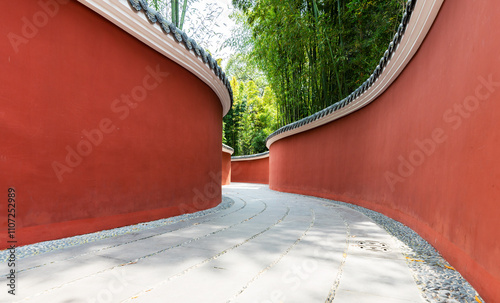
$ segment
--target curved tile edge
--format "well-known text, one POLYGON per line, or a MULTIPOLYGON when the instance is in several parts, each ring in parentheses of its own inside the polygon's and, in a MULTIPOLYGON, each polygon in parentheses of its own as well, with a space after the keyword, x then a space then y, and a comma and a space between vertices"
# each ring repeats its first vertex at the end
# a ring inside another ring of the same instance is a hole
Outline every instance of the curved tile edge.
POLYGON ((233 99, 231 86, 225 74, 217 64, 213 64, 216 61, 183 32, 167 21, 159 14, 147 5, 146 1, 138 0, 79 0, 77 1, 86 6, 136 38, 153 49, 180 65, 192 73, 208 85, 218 97, 222 106, 222 116, 225 116, 232 106, 233 99))
POLYGON ((245 161, 262 159, 270 157, 269 156, 269 151, 267 151, 262 153, 249 155, 237 156, 231 157, 231 161, 235 162, 236 161, 245 161))

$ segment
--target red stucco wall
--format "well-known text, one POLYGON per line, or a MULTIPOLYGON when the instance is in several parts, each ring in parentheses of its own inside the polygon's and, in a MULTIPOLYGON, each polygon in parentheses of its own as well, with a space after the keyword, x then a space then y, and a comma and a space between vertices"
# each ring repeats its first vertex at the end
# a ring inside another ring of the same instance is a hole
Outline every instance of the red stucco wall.
POLYGON ((270 146, 270 189, 299 193, 330 198, 353 203, 381 212, 410 226, 437 248, 451 264, 465 276, 488 302, 498 302, 500 298, 500 177, 500 42, 496 28, 500 28, 500 7, 495 0, 476 1, 457 0, 445 2, 436 21, 418 53, 394 84, 372 104, 346 117, 319 128, 277 141, 270 146))
POLYGON ((229 185, 231 182, 231 154, 227 153, 223 151, 222 154, 222 185, 229 185))
POLYGON ((269 157, 263 159, 240 161, 232 161, 231 163, 232 171, 231 182, 241 182, 254 183, 269 184, 269 157))
MULTIPOLYGON (((52 1, 25 0, 4 2, 0 16, 0 121, 0 184, 7 200, 7 188, 14 187, 17 193, 16 216, 16 234, 19 245, 96 231, 213 207, 221 201, 220 180, 221 168, 221 124, 222 109, 219 99, 207 85, 187 71, 134 38, 76 1, 52 1), (44 7, 39 3, 53 3, 44 7)), ((0 248, 6 247, 6 232, 0 234, 0 248)), ((1 230, 6 228, 6 214, 0 216, 1 230)))

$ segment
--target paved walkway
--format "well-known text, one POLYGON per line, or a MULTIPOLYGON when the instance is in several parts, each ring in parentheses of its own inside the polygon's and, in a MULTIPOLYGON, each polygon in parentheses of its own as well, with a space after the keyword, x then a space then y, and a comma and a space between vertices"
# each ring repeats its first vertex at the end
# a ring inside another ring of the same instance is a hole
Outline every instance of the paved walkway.
MULTIPOLYGON (((271 191, 267 186, 237 183, 223 188, 225 195, 235 201, 233 206, 216 213, 158 228, 133 233, 21 259, 17 265, 19 271, 16 302, 176 302, 261 302, 353 302, 358 303, 425 302, 395 241, 382 229, 365 216, 351 209, 308 197, 271 191)), ((5 298, 5 291, 0 296, 5 298)))

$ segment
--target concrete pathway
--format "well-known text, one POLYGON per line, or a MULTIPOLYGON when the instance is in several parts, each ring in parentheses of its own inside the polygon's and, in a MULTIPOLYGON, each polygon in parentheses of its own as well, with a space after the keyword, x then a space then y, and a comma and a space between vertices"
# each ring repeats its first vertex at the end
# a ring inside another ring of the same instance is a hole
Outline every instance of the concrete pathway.
MULTIPOLYGON (((272 191, 262 185, 236 183, 223 188, 223 192, 235 202, 233 206, 219 212, 187 221, 68 248, 18 260, 18 294, 13 302, 58 302, 67 303, 90 302, 253 302, 353 302, 358 303, 425 302, 395 241, 382 229, 361 213, 317 199, 272 191)), ((3 291, 0 301, 11 302, 3 291)))

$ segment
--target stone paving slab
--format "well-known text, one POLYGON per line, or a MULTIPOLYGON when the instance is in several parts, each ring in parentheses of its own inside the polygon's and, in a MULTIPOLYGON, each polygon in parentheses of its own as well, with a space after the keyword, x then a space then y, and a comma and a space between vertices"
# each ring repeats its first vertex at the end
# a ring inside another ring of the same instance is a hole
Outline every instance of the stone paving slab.
POLYGON ((404 261, 391 259, 373 258, 361 256, 355 256, 348 253, 339 287, 339 291, 346 291, 370 294, 388 298, 408 300, 414 302, 421 302, 419 293, 415 283, 404 261))
POLYGON ((298 302, 425 302, 396 242, 380 227, 364 215, 354 210, 308 197, 271 191, 266 185, 240 184, 224 186, 223 193, 235 202, 232 206, 217 212, 159 227, 135 232, 25 258, 19 259, 18 294, 13 301, 5 292, 0 293, 0 302, 60 302, 64 303, 93 302, 298 302))

